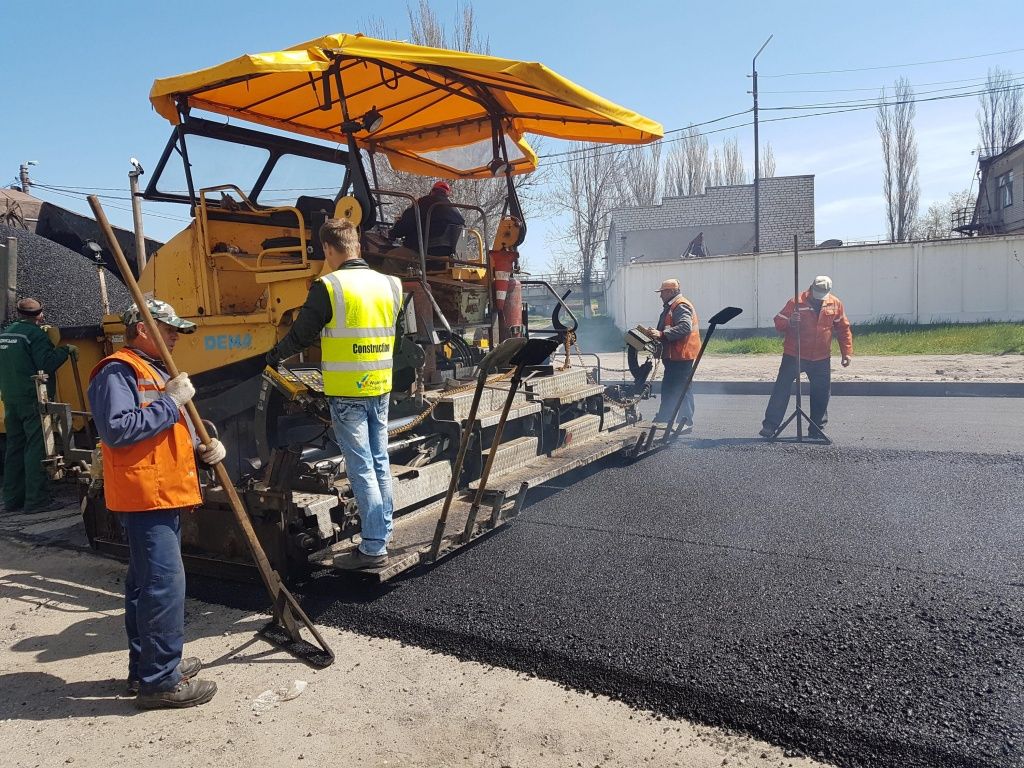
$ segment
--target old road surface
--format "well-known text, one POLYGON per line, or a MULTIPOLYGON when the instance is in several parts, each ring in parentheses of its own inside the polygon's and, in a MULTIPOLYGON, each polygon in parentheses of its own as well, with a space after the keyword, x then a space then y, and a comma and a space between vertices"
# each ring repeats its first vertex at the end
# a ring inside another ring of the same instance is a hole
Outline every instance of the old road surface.
MULTIPOLYGON (((834 446, 767 444, 755 438, 766 398, 735 396, 698 396, 695 435, 628 466, 614 460, 536 492, 516 523, 430 568, 383 588, 328 574, 298 586, 307 608, 321 624, 404 641, 420 647, 539 675, 578 690, 604 694, 666 717, 681 716, 758 735, 795 753, 846 766, 1024 766, 1024 440, 1024 399, 835 397, 829 412, 834 446)), ((189 588, 196 598, 263 609, 260 591, 195 578, 189 588)))
POLYGON ((755 439, 765 398, 699 397, 696 434, 676 446, 624 467, 614 462, 536 498, 515 524, 455 557, 387 589, 337 601, 331 594, 353 585, 328 576, 304 587, 319 622, 400 639, 447 653, 523 670, 663 713, 746 730, 797 752, 845 766, 1024 766, 1024 466, 1021 453, 1024 401, 1016 399, 835 398, 830 409, 834 446, 769 444, 755 439))

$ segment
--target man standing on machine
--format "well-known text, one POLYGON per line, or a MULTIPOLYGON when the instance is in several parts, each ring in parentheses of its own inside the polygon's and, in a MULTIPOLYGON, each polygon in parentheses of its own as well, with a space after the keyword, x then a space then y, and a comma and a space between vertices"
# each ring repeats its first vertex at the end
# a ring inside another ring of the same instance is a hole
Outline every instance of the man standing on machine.
MULTIPOLYGON (((664 371, 659 409, 653 421, 657 425, 667 425, 672 416, 701 346, 698 317, 692 302, 681 294, 679 280, 669 279, 663 282, 658 290, 663 304, 663 310, 656 329, 652 329, 652 336, 661 342, 664 371)), ((692 387, 687 390, 683 405, 678 415, 682 420, 680 434, 692 431, 694 410, 692 387)))
POLYGON ((324 390, 329 399, 334 435, 345 459, 346 472, 356 500, 361 521, 361 545, 337 567, 359 568, 379 566, 387 562, 387 546, 392 530, 393 499, 388 449, 388 416, 397 321, 402 305, 402 286, 398 278, 374 272, 361 257, 359 237, 353 223, 343 219, 329 219, 318 232, 328 265, 334 270, 313 282, 305 303, 288 333, 267 355, 267 363, 273 366, 315 343, 320 336, 324 390))

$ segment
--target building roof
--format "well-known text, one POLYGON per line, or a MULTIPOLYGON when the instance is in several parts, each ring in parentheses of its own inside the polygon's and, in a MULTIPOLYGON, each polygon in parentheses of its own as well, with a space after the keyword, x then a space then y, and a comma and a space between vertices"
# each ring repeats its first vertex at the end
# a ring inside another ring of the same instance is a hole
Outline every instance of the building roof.
POLYGON ((39 211, 43 201, 17 189, 5 188, 0 190, 0 216, 4 213, 9 205, 16 205, 20 210, 21 217, 26 220, 26 224, 29 231, 35 231, 35 225, 39 215, 39 211))

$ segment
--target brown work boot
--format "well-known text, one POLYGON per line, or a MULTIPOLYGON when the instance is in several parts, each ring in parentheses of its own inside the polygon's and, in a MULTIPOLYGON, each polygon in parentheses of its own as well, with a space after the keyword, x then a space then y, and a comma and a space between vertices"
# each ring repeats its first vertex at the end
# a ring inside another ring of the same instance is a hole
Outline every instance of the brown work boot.
POLYGON ((216 693, 217 687, 215 682, 191 678, 181 680, 173 690, 144 694, 140 693, 135 700, 135 706, 140 709, 175 708, 185 708, 204 704, 211 700, 216 693))
MULTIPOLYGON (((187 657, 182 659, 177 668, 183 681, 195 676, 203 667, 202 661, 196 657, 187 657)), ((140 681, 136 679, 129 679, 127 682, 127 694, 133 696, 138 695, 140 688, 140 681)))

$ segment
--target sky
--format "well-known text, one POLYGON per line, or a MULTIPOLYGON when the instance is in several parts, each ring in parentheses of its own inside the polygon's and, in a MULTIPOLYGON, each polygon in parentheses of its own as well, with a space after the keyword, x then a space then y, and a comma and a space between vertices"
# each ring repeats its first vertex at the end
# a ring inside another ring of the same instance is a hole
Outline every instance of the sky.
MULTIPOLYGON (((816 238, 848 241, 882 239, 885 231, 881 152, 872 109, 786 120, 776 119, 831 109, 783 110, 772 109, 875 97, 901 75, 911 81, 921 99, 971 93, 995 65, 1024 76, 1024 52, 1018 1, 989 0, 982 16, 970 4, 909 1, 848 4, 815 2, 751 3, 633 2, 629 4, 539 0, 497 3, 480 0, 473 4, 479 27, 495 56, 538 61, 604 97, 662 123, 667 132, 750 108, 750 59, 769 35, 774 37, 758 58, 762 144, 771 143, 779 175, 814 173, 816 180, 816 238)), ((15 181, 20 163, 35 159, 30 175, 37 182, 81 192, 81 197, 34 187, 37 196, 86 213, 85 192, 101 191, 112 223, 131 225, 127 188, 130 155, 152 170, 170 134, 170 125, 150 108, 147 96, 153 80, 221 63, 242 54, 280 49, 327 33, 364 31, 382 23, 400 39, 408 37, 408 1, 378 0, 372 5, 328 3, 309 13, 309 7, 259 0, 238 3, 174 2, 3 0, 0 43, 4 52, 4 114, 0 122, 0 187, 15 181)), ((919 102, 915 124, 919 149, 921 209, 973 184, 976 165, 976 96, 919 102)), ((523 253, 528 268, 539 273, 553 262, 566 222, 541 206, 533 215, 523 253)), ((146 235, 165 240, 187 224, 187 207, 145 204, 146 235)), ((732 135, 739 140, 749 172, 753 165, 753 137, 748 115, 707 125, 711 146, 732 135)), ((460 5, 455 0, 433 0, 431 4, 444 21, 455 22, 460 5)), ((555 154, 569 148, 559 141, 546 141, 544 151, 555 154)))

